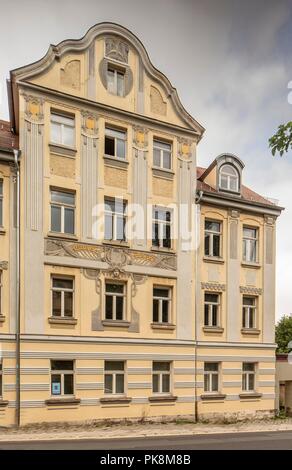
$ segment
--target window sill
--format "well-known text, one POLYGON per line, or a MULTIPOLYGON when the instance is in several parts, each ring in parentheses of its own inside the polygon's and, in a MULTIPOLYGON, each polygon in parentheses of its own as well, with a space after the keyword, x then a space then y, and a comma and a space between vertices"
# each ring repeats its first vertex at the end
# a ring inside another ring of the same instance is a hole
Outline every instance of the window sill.
POLYGON ((220 327, 212 326, 205 326, 202 328, 204 332, 209 333, 222 333, 224 332, 224 328, 220 327))
POLYGON ((260 330, 258 329, 252 328, 248 329, 250 328, 242 328, 241 331, 242 334, 245 335, 258 335, 260 334, 260 330))
POLYGON ((48 320, 49 323, 51 324, 55 324, 72 325, 76 325, 77 323, 77 319, 75 318, 56 317, 55 317, 49 317, 48 320))
POLYGON ((204 262, 220 264, 224 264, 225 263, 224 259, 220 257, 210 256, 204 256, 203 259, 204 262))
POLYGON ((133 398, 129 397, 102 397, 104 398, 100 398, 100 403, 103 404, 126 404, 131 402, 133 398))
POLYGON ((103 326, 112 327, 123 327, 128 328, 130 326, 130 322, 121 320, 103 320, 102 323, 103 326))
POLYGON ((243 267, 251 268, 255 269, 259 269, 261 268, 261 264, 259 263, 255 263, 243 261, 241 263, 242 268, 243 267))
POLYGON ((8 406, 8 402, 9 404, 8 400, 4 400, 0 398, 0 408, 4 408, 4 407, 8 406))
POLYGON ((152 329, 167 330, 175 330, 176 326, 176 325, 169 323, 160 323, 156 322, 158 323, 151 323, 151 327, 152 329))
POLYGON ((226 394, 216 393, 217 394, 213 393, 214 394, 209 393, 211 394, 205 394, 201 395, 201 400, 205 401, 209 401, 224 400, 226 398, 226 394))
POLYGON ((63 156, 72 158, 73 156, 74 158, 77 152, 77 149, 73 147, 62 145, 64 144, 53 143, 49 143, 49 148, 51 153, 63 156))
POLYGON ((240 393, 239 396, 240 399, 256 399, 254 398, 258 399, 262 397, 262 395, 261 393, 253 392, 243 392, 245 393, 240 393))
POLYGON ((149 402, 175 402, 177 400, 177 396, 169 395, 160 395, 162 396, 157 395, 157 396, 154 395, 148 398, 149 402))
POLYGON ((174 172, 171 170, 165 169, 158 167, 152 167, 152 170, 153 176, 158 177, 165 178, 163 179, 173 180, 174 176, 174 172))
POLYGON ((5 315, 0 315, 0 323, 4 323, 6 318, 5 315))
POLYGON ((48 232, 47 236, 51 238, 57 238, 70 240, 77 241, 78 239, 78 237, 77 236, 73 234, 69 234, 56 232, 48 232))
POLYGON ((81 400, 76 398, 52 398, 50 399, 45 400, 45 404, 49 406, 53 406, 58 405, 62 406, 63 405, 79 405, 81 400))
POLYGON ((175 253, 174 249, 170 248, 160 247, 151 247, 151 251, 153 252, 162 253, 166 253, 175 254, 175 253))
POLYGON ((121 169, 127 169, 129 162, 128 160, 113 156, 108 155, 104 155, 104 161, 105 165, 121 169))

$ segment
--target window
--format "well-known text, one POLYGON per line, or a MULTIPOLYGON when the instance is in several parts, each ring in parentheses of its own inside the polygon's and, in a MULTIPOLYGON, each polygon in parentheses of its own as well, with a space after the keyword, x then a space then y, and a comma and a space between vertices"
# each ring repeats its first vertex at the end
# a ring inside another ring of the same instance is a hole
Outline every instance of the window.
POLYGON ((68 146, 74 146, 75 142, 74 130, 75 128, 75 122, 74 118, 66 116, 59 114, 51 113, 51 142, 54 143, 63 145, 68 146))
POLYGON ((1 269, 0 271, 0 317, 3 313, 2 312, 2 290, 3 286, 2 281, 3 283, 3 273, 1 269))
POLYGON ((112 66, 108 66, 107 73, 107 89, 109 93, 116 95, 121 97, 125 95, 125 72, 121 69, 116 68, 112 66))
POLYGON ((123 361, 105 361, 104 390, 104 394, 124 394, 125 386, 124 388, 125 374, 124 370, 125 366, 123 361))
POLYGON ((219 363, 214 362, 214 363, 209 362, 211 363, 205 363, 204 366, 204 391, 207 392, 218 392, 219 390, 219 363))
POLYGON ((221 251, 221 223, 219 222, 209 220, 205 220, 205 256, 216 257, 220 257, 221 251))
POLYGON ((51 394, 54 396, 59 396, 74 395, 74 365, 73 361, 61 360, 51 360, 51 394))
POLYGON ((74 287, 74 283, 73 279, 56 277, 52 277, 52 316, 57 317, 66 317, 73 318, 73 305, 74 287))
POLYGON ((60 191, 56 190, 51 190, 51 231, 61 233, 74 234, 75 228, 75 194, 71 192, 60 191))
POLYGON ((243 260, 247 262, 257 262, 257 258, 258 254, 257 255, 258 247, 258 232, 257 228, 243 227, 243 260))
POLYGON ((171 289, 162 287, 153 287, 153 323, 170 323, 171 301, 171 289))
POLYGON ((220 295, 215 293, 209 293, 205 292, 204 301, 204 325, 207 326, 219 326, 219 321, 220 301, 220 295))
POLYGON ((1 360, 0 362, 0 397, 4 396, 3 395, 3 366, 1 360))
POLYGON ((160 168, 165 169, 171 169, 172 161, 171 163, 172 148, 171 144, 170 144, 156 140, 154 140, 153 143, 153 165, 160 168))
POLYGON ((243 296, 243 318, 242 322, 243 328, 256 328, 256 298, 254 297, 243 296))
POLYGON ((219 181, 219 185, 220 189, 221 189, 234 192, 238 192, 239 190, 239 176, 237 171, 232 165, 226 164, 227 165, 223 165, 220 169, 219 181))
POLYGON ((106 198, 105 201, 105 231, 104 236, 105 240, 109 240, 126 241, 125 225, 126 227, 126 213, 127 205, 126 201, 114 199, 106 198))
POLYGON ((126 155, 126 132, 106 127, 105 130, 105 155, 107 155, 123 159, 125 159, 126 155))
POLYGON ((153 393, 158 393, 163 394, 165 393, 169 394, 171 385, 171 366, 170 362, 153 362, 152 379, 152 389, 153 393))
POLYGON ((124 320, 125 314, 125 284, 119 283, 106 282, 105 305, 105 320, 124 320))
POLYGON ((156 247, 171 248, 171 211, 166 209, 158 208, 153 208, 152 234, 152 245, 156 247))
POLYGON ((0 227, 2 227, 4 223, 3 220, 3 214, 4 210, 3 203, 3 181, 4 180, 0 179, 0 227))
POLYGON ((254 391, 255 389, 255 364, 253 363, 243 363, 242 372, 242 390, 245 391, 254 391))

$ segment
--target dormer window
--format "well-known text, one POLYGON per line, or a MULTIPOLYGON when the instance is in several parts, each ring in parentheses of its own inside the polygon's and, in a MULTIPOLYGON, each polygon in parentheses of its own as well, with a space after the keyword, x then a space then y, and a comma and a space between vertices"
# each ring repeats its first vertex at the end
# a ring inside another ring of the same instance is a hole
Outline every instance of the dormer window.
POLYGON ((229 164, 225 164, 220 168, 219 181, 219 188, 222 190, 230 191, 235 192, 239 192, 239 176, 237 171, 233 166, 229 164))
POLYGON ((115 66, 108 65, 107 74, 107 89, 109 93, 122 97, 125 96, 125 73, 122 69, 114 67, 115 66))

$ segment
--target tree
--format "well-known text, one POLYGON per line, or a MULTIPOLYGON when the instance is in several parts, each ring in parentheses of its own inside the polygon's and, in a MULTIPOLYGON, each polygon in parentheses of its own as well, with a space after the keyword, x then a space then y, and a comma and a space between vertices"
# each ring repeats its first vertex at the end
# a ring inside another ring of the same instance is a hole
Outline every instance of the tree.
POLYGON ((272 151, 272 155, 274 156, 276 152, 280 152, 279 153, 281 157, 285 152, 286 154, 291 147, 292 149, 292 121, 291 121, 286 124, 283 124, 279 126, 277 131, 269 140, 269 146, 271 147, 272 151))
POLYGON ((277 346, 277 352, 280 353, 289 353, 292 348, 288 348, 288 345, 291 340, 292 342, 292 315, 284 315, 278 322, 276 326, 276 333, 275 337, 277 346))

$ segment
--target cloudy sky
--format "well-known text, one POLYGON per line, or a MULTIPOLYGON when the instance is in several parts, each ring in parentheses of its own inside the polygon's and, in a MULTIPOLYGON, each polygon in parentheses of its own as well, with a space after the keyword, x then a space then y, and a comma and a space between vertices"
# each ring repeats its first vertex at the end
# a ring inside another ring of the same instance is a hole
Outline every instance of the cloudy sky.
POLYGON ((5 83, 9 70, 37 60, 45 54, 50 43, 56 44, 64 39, 81 37, 93 24, 104 21, 112 21, 122 24, 134 32, 144 44, 154 65, 166 74, 176 88, 186 109, 207 129, 198 149, 198 164, 204 167, 221 152, 230 152, 236 154, 245 162, 244 183, 263 195, 278 199, 286 209, 278 222, 277 291, 277 316, 292 312, 292 216, 292 151, 285 157, 272 158, 268 145, 268 139, 280 123, 291 120, 292 105, 288 103, 289 81, 292 89, 292 0, 186 0, 17 0, 0 0, 1 12, 0 45, 0 118, 8 119, 8 115, 5 83))

